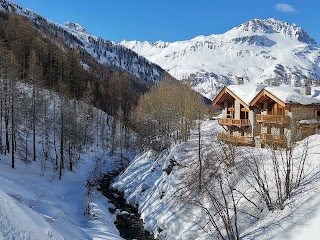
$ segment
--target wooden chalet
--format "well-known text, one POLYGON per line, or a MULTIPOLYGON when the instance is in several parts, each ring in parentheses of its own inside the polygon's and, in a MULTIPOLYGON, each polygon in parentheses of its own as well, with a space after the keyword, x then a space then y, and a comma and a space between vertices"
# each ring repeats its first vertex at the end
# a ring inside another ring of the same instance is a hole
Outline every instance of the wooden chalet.
POLYGON ((259 124, 259 138, 257 138, 256 145, 272 144, 278 146, 289 146, 293 143, 318 132, 320 125, 320 99, 311 95, 311 86, 303 86, 300 88, 288 86, 282 87, 267 87, 260 91, 255 98, 251 101, 250 106, 258 108, 261 113, 256 115, 256 120, 259 124))
POLYGON ((300 88, 288 86, 277 86, 267 87, 263 85, 233 85, 223 88, 214 100, 212 105, 219 106, 222 110, 221 118, 218 119, 218 123, 226 130, 219 134, 218 139, 240 145, 246 145, 265 146, 263 145, 287 146, 291 143, 302 139, 307 136, 314 134, 320 131, 320 87, 316 94, 311 95, 311 84, 306 84, 300 88))
POLYGON ((213 101, 213 105, 222 108, 222 117, 218 119, 218 123, 226 130, 218 135, 220 139, 226 141, 241 145, 253 145, 254 129, 257 125, 255 119, 255 111, 250 109, 249 103, 251 99, 255 96, 258 88, 259 91, 261 87, 257 87, 257 85, 250 85, 251 89, 247 92, 248 85, 232 85, 222 89, 221 91, 213 101))

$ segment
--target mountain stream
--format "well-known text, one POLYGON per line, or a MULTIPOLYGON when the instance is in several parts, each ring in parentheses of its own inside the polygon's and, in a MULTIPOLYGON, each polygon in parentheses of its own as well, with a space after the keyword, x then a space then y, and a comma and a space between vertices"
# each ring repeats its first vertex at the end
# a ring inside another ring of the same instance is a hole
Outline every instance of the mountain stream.
POLYGON ((115 209, 108 209, 112 213, 117 213, 117 219, 115 224, 120 233, 121 237, 127 240, 154 240, 153 235, 144 229, 144 225, 137 208, 128 204, 123 196, 123 193, 111 188, 110 186, 113 180, 118 174, 112 175, 107 175, 102 178, 99 182, 100 188, 97 190, 101 191, 104 196, 108 198, 110 203, 112 203, 115 207, 115 209))

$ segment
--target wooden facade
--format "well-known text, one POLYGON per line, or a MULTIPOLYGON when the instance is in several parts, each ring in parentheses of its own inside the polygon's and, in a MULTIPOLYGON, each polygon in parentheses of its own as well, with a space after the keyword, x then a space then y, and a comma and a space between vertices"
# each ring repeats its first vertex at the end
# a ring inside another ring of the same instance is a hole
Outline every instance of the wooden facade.
POLYGON ((228 133, 222 133, 224 132, 220 133, 219 132, 218 137, 219 139, 226 142, 230 142, 239 145, 253 145, 253 137, 243 136, 238 136, 232 135, 228 133))
POLYGON ((213 102, 213 104, 222 108, 222 116, 217 122, 226 130, 218 135, 219 139, 227 142, 231 142, 240 145, 253 145, 257 146, 272 145, 280 147, 287 146, 294 142, 316 133, 320 133, 320 104, 312 104, 306 105, 283 102, 273 94, 265 89, 260 91, 248 105, 246 103, 227 88, 224 88, 219 94, 213 102))
POLYGON ((316 116, 320 111, 320 105, 318 104, 305 105, 289 103, 285 103, 271 93, 264 89, 251 101, 250 105, 259 109, 260 113, 256 115, 256 119, 259 124, 259 142, 255 145, 262 145, 289 146, 293 143, 313 134, 315 134, 320 125, 320 116, 316 116), (305 121, 308 123, 308 119, 313 121, 316 124, 301 124, 300 121, 305 121))
POLYGON ((226 131, 219 134, 219 139, 227 142, 231 142, 240 145, 253 145, 253 128, 255 119, 253 113, 250 109, 249 105, 241 99, 230 90, 228 88, 224 88, 218 95, 213 102, 213 105, 219 106, 222 110, 222 117, 218 119, 218 122, 226 131))

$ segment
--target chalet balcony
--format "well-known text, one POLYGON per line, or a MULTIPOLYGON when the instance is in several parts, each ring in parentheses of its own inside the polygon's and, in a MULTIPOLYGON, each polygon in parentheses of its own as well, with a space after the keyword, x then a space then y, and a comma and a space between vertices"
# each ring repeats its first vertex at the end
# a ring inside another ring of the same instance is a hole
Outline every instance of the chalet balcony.
POLYGON ((264 134, 261 134, 260 137, 262 143, 270 144, 270 145, 274 144, 281 145, 285 143, 285 136, 283 135, 264 134))
POLYGON ((225 118, 219 118, 218 121, 219 124, 222 125, 239 126, 237 127, 249 126, 250 124, 250 123, 249 119, 241 119, 225 118))
POLYGON ((286 122, 286 117, 281 115, 271 115, 261 114, 257 114, 256 117, 257 122, 261 123, 265 123, 280 124, 285 124, 286 122))
POLYGON ((252 137, 240 136, 235 136, 225 133, 219 133, 218 135, 218 139, 222 141, 229 142, 240 145, 252 145, 253 143, 253 139, 252 137))

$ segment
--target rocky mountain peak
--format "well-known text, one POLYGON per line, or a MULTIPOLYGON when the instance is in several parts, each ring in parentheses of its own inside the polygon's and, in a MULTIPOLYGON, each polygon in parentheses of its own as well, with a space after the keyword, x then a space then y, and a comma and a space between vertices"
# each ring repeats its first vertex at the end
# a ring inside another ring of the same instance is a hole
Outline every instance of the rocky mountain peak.
POLYGON ((62 25, 72 30, 83 33, 88 34, 89 34, 87 30, 81 25, 77 23, 71 22, 67 22, 62 25))
POLYGON ((231 31, 239 31, 244 32, 263 33, 267 34, 278 33, 282 33, 291 37, 295 38, 300 41, 307 44, 316 45, 316 44, 315 40, 310 37, 301 27, 296 26, 296 24, 289 24, 288 22, 277 20, 273 18, 270 18, 266 19, 253 19, 246 22, 232 29, 231 31))

